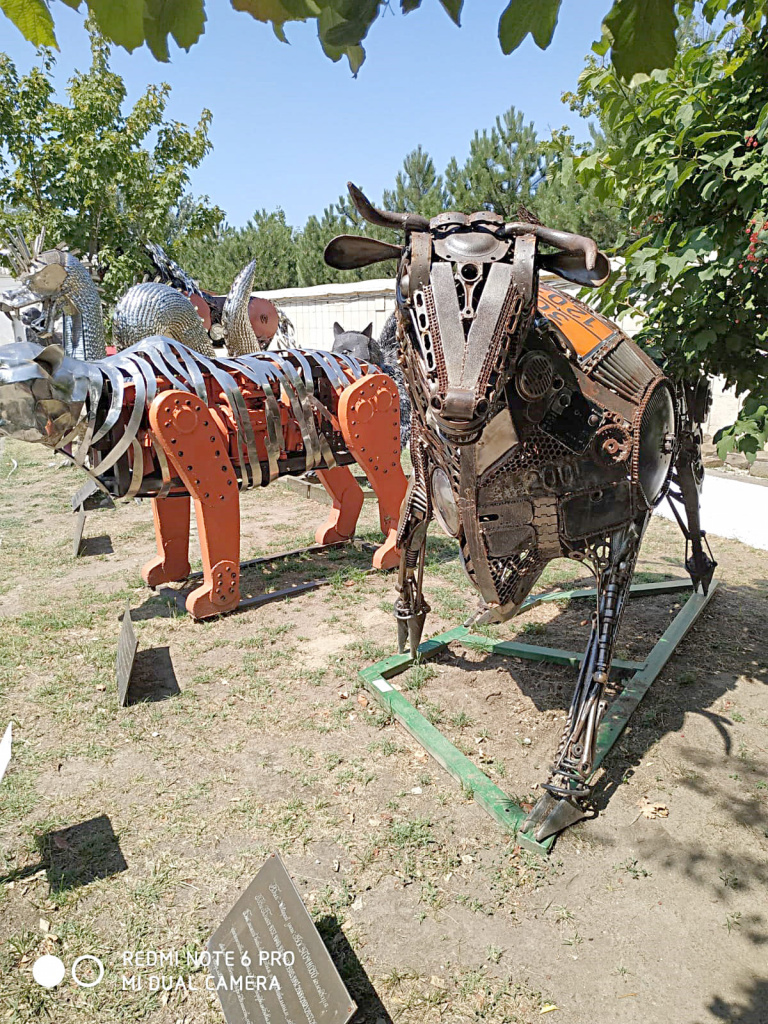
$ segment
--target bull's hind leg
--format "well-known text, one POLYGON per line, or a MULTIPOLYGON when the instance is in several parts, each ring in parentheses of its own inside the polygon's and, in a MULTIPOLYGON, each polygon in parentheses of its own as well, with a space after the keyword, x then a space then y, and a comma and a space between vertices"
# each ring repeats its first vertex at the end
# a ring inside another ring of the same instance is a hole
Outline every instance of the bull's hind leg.
POLYGON ((398 390, 393 380, 385 374, 375 373, 359 379, 347 387, 339 397, 338 420, 348 449, 363 470, 378 500, 380 524, 386 540, 375 553, 373 560, 374 568, 390 569, 398 565, 400 558, 397 546, 397 531, 400 512, 407 488, 407 482, 400 463, 400 403, 398 390))
POLYGON ((667 498, 677 521, 686 540, 686 567, 691 577, 695 589, 702 588, 704 595, 708 592, 717 563, 713 558, 705 533, 701 528, 700 513, 700 500, 704 477, 704 469, 701 456, 701 446, 702 440, 701 421, 706 418, 710 403, 708 382, 701 380, 684 388, 684 418, 679 434, 679 443, 667 498), (682 505, 685 520, 679 511, 677 505, 682 505))
POLYGON ((535 839, 540 842, 586 816, 585 802, 591 794, 589 780, 594 768, 597 747, 598 729, 606 708, 604 693, 610 670, 617 635, 627 600, 642 535, 648 520, 647 515, 628 528, 611 535, 608 562, 598 577, 598 601, 585 654, 564 729, 549 779, 542 787, 546 792, 537 802, 523 827, 523 831, 533 831, 535 839))
POLYGON ((142 577, 150 587, 156 587, 164 583, 184 580, 189 575, 190 567, 188 554, 190 527, 190 500, 188 495, 179 495, 172 498, 158 498, 152 500, 157 550, 157 556, 146 563, 142 569, 142 577))
POLYGON ((240 531, 238 483, 229 457, 227 444, 207 405, 197 397, 179 391, 167 391, 157 396, 151 405, 149 413, 150 425, 174 471, 194 499, 204 578, 204 582, 187 597, 186 610, 197 620, 235 609, 239 602, 239 567, 240 531))

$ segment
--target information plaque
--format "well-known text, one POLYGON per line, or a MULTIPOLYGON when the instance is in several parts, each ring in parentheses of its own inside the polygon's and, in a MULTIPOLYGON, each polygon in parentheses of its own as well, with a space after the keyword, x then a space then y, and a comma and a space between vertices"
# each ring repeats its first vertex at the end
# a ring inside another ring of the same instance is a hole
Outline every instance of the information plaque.
POLYGON ((127 602, 123 618, 118 644, 116 662, 116 674, 119 703, 121 707, 125 707, 135 658, 138 645, 131 619, 130 606, 127 602))
POLYGON ((209 940, 210 972, 227 1024, 346 1024, 356 1012, 356 1005, 349 995, 328 952, 279 856, 273 853, 209 940))

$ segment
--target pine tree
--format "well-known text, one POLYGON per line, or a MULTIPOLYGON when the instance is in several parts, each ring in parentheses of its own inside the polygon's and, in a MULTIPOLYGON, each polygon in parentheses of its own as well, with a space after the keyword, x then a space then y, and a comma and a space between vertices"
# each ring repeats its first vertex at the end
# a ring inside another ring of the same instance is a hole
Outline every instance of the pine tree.
POLYGON ((405 157, 402 170, 397 173, 394 190, 385 190, 383 196, 383 207, 388 210, 415 213, 431 218, 447 209, 448 196, 441 176, 437 174, 433 161, 427 152, 420 145, 405 157))

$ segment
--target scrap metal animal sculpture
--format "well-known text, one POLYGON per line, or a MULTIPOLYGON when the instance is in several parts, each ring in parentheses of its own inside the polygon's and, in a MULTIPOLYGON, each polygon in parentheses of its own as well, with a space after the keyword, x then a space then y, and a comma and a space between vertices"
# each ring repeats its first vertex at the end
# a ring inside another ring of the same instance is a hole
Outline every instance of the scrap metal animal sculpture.
POLYGON ((194 499, 203 566, 203 583, 187 597, 186 607, 198 619, 233 610, 239 602, 239 490, 268 484, 280 477, 314 469, 333 500, 333 512, 316 533, 317 543, 335 543, 352 537, 364 497, 348 466, 357 460, 378 498, 380 521, 385 540, 373 557, 374 568, 392 568, 400 562, 396 545, 398 516, 407 485, 400 464, 398 394, 392 379, 350 357, 296 350, 210 359, 168 338, 151 337, 114 356, 93 363, 72 359, 58 346, 41 347, 28 341, 0 347, 0 433, 65 451, 109 494, 127 499, 137 496, 152 497, 158 555, 143 567, 143 578, 152 587, 189 576, 190 496, 194 499))
POLYGON ((255 266, 255 260, 240 274, 231 287, 229 296, 213 294, 204 289, 157 243, 148 242, 145 246, 156 271, 155 280, 175 288, 188 297, 197 310, 212 341, 216 344, 226 343, 230 355, 240 355, 252 351, 265 350, 274 337, 280 347, 294 347, 294 326, 275 304, 263 298, 251 295, 255 266), (241 300, 243 291, 248 296, 247 303, 241 300), (238 310, 237 315, 233 311, 233 306, 238 310))
POLYGON ((333 324, 334 338, 331 352, 351 355, 360 361, 371 362, 392 378, 397 386, 400 397, 400 420, 401 444, 404 449, 409 444, 410 436, 411 405, 402 371, 397 360, 397 343, 395 335, 395 317, 393 313, 387 320, 378 341, 373 338, 373 323, 369 324, 363 332, 345 331, 337 321, 333 324))
MULTIPOLYGON (((42 231, 30 250, 20 232, 10 236, 10 257, 20 284, 0 296, 0 308, 12 312, 36 302, 43 302, 48 329, 40 335, 43 342, 58 315, 62 313, 64 327, 63 346, 68 355, 86 359, 102 359, 106 354, 106 335, 98 289, 86 267, 72 253, 61 247, 43 252, 44 235, 42 231)), ((174 287, 155 282, 145 282, 131 287, 117 302, 113 313, 112 336, 118 351, 154 334, 169 337, 209 357, 216 355, 204 323, 192 301, 174 287)), ((248 315, 250 291, 255 265, 253 260, 237 277, 228 297, 223 298, 223 335, 232 355, 263 350, 277 329, 278 317, 275 307, 266 300, 259 300, 259 316, 262 327, 259 335, 254 331, 248 315)))
POLYGON ((43 229, 29 248, 21 232, 9 233, 9 246, 7 254, 19 284, 0 294, 0 307, 12 316, 21 314, 22 309, 39 302, 44 309, 38 325, 41 334, 51 337, 56 316, 63 315, 63 346, 68 353, 83 359, 100 359, 106 354, 106 347, 99 291, 85 265, 63 246, 44 251, 45 233, 43 229))
POLYGON ((610 264, 591 239, 526 222, 506 223, 495 213, 444 213, 432 219, 378 210, 350 183, 351 197, 361 215, 373 223, 405 231, 404 246, 343 235, 331 241, 325 255, 330 266, 347 269, 397 257, 397 308, 400 360, 413 408, 411 454, 414 469, 399 526, 398 543, 402 552, 396 605, 401 651, 408 638, 415 654, 429 609, 422 592, 427 527, 432 517, 459 543, 466 572, 483 597, 478 621, 503 621, 516 613, 548 562, 561 556, 576 559, 592 569, 598 584, 597 606, 567 721, 544 792, 525 825, 540 841, 584 816, 595 758, 597 733, 606 705, 604 697, 616 641, 641 541, 652 511, 668 490, 684 507, 685 523, 680 516, 690 553, 686 564, 695 585, 708 588, 715 565, 704 549, 699 513, 701 419, 705 416, 707 386, 675 383, 613 324, 583 304, 537 281, 540 268, 582 285, 598 286, 607 278, 610 264), (559 251, 542 255, 539 244, 559 251))

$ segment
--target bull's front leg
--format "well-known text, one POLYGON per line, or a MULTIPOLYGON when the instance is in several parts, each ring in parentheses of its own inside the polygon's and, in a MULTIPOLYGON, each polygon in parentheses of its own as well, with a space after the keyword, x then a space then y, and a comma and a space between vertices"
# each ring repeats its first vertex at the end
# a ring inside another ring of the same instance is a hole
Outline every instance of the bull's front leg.
POLYGON ((417 453, 417 444, 412 444, 414 469, 405 498, 397 538, 397 544, 400 551, 400 564, 397 586, 398 596, 393 607, 398 626, 398 645, 400 653, 404 653, 407 641, 412 658, 416 657, 423 632, 426 616, 430 608, 423 595, 423 577, 426 554, 426 538, 431 515, 431 507, 426 483, 427 477, 423 456, 417 453))
POLYGON ((608 566, 599 573, 597 609, 593 615, 589 639, 566 722, 549 779, 541 786, 546 792, 538 801, 521 829, 526 832, 533 831, 535 839, 540 842, 587 816, 585 804, 591 794, 592 788, 589 781, 594 770, 597 748, 598 729, 606 709, 605 693, 618 632, 627 600, 642 535, 648 520, 646 516, 626 530, 615 533, 611 539, 608 566))

